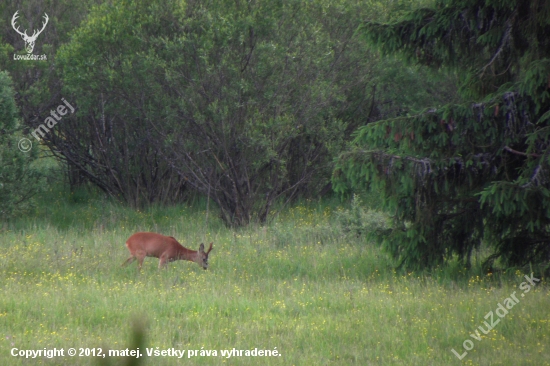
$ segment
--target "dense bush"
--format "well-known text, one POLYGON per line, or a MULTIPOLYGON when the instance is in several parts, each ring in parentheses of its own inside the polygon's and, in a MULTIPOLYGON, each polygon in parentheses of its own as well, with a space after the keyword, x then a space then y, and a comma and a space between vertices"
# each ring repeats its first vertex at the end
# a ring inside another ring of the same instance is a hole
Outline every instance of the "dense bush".
POLYGON ((38 172, 30 166, 37 156, 36 146, 28 151, 25 149, 31 145, 29 140, 18 146, 19 142, 24 136, 21 132, 20 125, 17 118, 17 111, 11 79, 8 73, 4 71, 0 73, 0 219, 6 219, 14 215, 28 210, 32 203, 31 199, 40 189, 38 172), (20 147, 25 151, 20 151, 20 147))

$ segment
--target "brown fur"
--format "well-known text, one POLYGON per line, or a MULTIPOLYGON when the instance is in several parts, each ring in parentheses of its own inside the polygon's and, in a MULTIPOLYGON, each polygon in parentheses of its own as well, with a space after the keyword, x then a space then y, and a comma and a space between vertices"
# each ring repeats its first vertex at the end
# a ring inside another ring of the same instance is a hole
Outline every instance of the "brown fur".
POLYGON ((201 243, 198 251, 191 250, 184 247, 172 237, 150 232, 139 232, 134 234, 127 240, 126 245, 132 255, 123 263, 123 266, 138 260, 138 269, 140 271, 145 257, 154 257, 159 258, 159 268, 163 267, 169 262, 177 260, 186 260, 195 262, 201 266, 205 271, 208 267, 208 256, 213 247, 211 242, 207 252, 204 251, 204 244, 201 243))

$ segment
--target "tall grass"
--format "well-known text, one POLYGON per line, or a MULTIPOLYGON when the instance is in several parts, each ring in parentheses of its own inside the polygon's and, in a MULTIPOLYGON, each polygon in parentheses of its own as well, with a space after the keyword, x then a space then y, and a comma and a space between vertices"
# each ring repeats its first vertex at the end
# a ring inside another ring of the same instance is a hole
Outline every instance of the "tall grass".
POLYGON ((494 329, 477 341, 469 336, 485 321, 484 316, 512 293, 525 280, 521 271, 482 275, 478 265, 468 271, 456 263, 449 267, 424 273, 395 273, 390 259, 374 245, 342 228, 340 217, 346 208, 322 202, 304 202, 274 213, 269 225, 234 229, 224 227, 210 207, 208 223, 204 205, 163 207, 154 207, 141 211, 129 209, 100 197, 81 192, 72 197, 52 190, 42 201, 33 215, 5 224, 0 236, 0 276, 2 291, 0 298, 0 363, 5 365, 54 364, 96 365, 106 361, 120 365, 121 359, 86 357, 41 358, 30 360, 10 356, 10 349, 77 348, 125 349, 131 346, 133 323, 138 319, 144 323, 144 338, 141 349, 143 365, 205 364, 252 365, 444 365, 464 363, 474 365, 550 365, 549 291, 544 279, 519 302, 494 329), (191 262, 173 262, 164 270, 157 270, 157 258, 147 258, 140 274, 134 265, 120 267, 128 255, 124 242, 135 231, 154 231, 175 237, 185 246, 196 250, 201 242, 214 242, 208 272, 191 262), (144 347, 162 350, 173 348, 180 350, 216 350, 219 355, 179 359, 172 357, 147 357, 144 347), (220 357, 221 350, 277 349, 281 357, 220 357), (451 351, 464 352, 462 345, 467 338, 473 341, 475 347, 460 362, 451 351))

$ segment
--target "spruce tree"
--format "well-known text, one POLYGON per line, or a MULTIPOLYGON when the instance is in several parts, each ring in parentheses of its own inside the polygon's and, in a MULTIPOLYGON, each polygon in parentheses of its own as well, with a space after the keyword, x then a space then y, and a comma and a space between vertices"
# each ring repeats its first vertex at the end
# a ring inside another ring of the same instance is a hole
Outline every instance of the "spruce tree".
POLYGON ((550 261, 550 1, 440 0, 433 7, 417 9, 390 23, 366 22, 358 31, 366 40, 386 54, 399 54, 411 62, 456 72, 460 77, 459 89, 462 103, 430 107, 417 114, 371 123, 357 130, 352 148, 341 156, 333 178, 336 190, 343 192, 349 187, 381 190, 387 210, 394 214, 395 224, 390 233, 381 239, 385 245, 404 267, 412 268, 442 263, 456 255, 468 265, 472 251, 484 242, 491 246, 493 253, 488 259, 488 264, 500 257, 507 266, 550 261))

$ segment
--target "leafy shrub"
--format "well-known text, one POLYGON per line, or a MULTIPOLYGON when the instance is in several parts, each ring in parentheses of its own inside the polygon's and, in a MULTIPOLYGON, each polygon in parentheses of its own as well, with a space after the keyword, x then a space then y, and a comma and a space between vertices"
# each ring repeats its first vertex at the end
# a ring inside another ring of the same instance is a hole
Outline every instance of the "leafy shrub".
POLYGON ((353 234, 357 236, 364 236, 368 234, 378 235, 384 233, 389 227, 389 217, 385 214, 383 212, 364 208, 360 196, 354 193, 351 203, 351 207, 338 214, 338 219, 343 232, 353 234))

